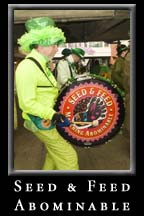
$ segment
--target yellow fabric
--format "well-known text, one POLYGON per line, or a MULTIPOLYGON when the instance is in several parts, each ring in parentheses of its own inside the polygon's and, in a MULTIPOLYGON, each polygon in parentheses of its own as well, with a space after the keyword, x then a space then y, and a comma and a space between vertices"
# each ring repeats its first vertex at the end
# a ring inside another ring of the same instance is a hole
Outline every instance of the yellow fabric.
POLYGON ((47 63, 45 58, 34 49, 27 57, 32 57, 36 59, 39 62, 43 68, 49 79, 49 81, 43 73, 34 62, 28 59, 23 59, 25 60, 21 61, 16 70, 16 86, 19 103, 20 108, 24 111, 23 112, 22 114, 24 119, 29 119, 29 118, 26 113, 28 113, 46 119, 52 119, 52 117, 55 112, 53 108, 58 95, 58 92, 57 83, 54 77, 51 72, 48 68, 46 64, 47 63), (54 86, 50 87, 52 84, 51 85, 52 82, 54 86), (41 87, 41 86, 45 86, 46 87, 41 87))
POLYGON ((34 62, 29 59, 23 60, 18 66, 16 70, 16 85, 19 105, 23 112, 23 118, 25 119, 24 123, 24 127, 32 132, 40 139, 42 143, 44 143, 47 150, 47 154, 45 160, 43 168, 45 170, 54 170, 52 169, 61 170, 78 170, 78 160, 76 152, 70 144, 66 140, 61 137, 55 128, 50 130, 39 130, 28 117, 27 113, 46 119, 51 119, 54 113, 56 112, 53 107, 54 107, 58 94, 57 82, 49 69, 48 69, 46 64, 47 62, 45 58, 34 49, 27 57, 32 57, 36 59, 40 63, 43 68, 49 79, 49 81, 43 73, 34 62))
POLYGON ((47 152, 45 160, 43 167, 43 170, 78 170, 79 168, 78 163, 78 159, 77 154, 75 150, 72 146, 71 144, 70 144, 64 139, 60 136, 56 129, 51 129, 53 130, 48 130, 46 131, 42 130, 38 130, 38 131, 34 133, 44 144, 47 150, 47 152))

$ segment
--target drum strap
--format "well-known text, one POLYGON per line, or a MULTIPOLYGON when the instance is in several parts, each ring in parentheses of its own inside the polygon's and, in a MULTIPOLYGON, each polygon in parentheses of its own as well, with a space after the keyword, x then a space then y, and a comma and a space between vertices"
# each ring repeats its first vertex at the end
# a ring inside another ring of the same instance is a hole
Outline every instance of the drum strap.
POLYGON ((49 87, 55 87, 46 74, 44 70, 40 64, 36 59, 32 57, 29 57, 25 59, 30 59, 31 60, 36 64, 46 77, 51 84, 51 86, 46 86, 49 87))
POLYGON ((57 62, 53 71, 53 74, 56 80, 57 80, 57 77, 58 73, 57 68, 58 62, 57 62))
POLYGON ((69 63, 68 62, 70 73, 72 79, 73 75, 71 67, 69 63))

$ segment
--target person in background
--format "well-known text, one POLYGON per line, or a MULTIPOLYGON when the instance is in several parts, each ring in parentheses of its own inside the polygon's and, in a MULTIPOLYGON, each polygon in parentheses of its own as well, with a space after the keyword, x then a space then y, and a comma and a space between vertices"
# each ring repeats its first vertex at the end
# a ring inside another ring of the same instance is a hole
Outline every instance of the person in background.
POLYGON ((91 60, 90 69, 90 74, 92 74, 99 75, 100 71, 100 65, 99 60, 95 59, 93 59, 91 60))
POLYGON ((54 76, 57 81, 58 72, 57 67, 60 60, 65 60, 67 56, 68 57, 71 53, 71 50, 67 48, 63 49, 61 53, 62 55, 61 59, 56 62, 55 67, 53 71, 54 76))
POLYGON ((77 72, 78 75, 83 75, 87 73, 86 65, 85 67, 82 62, 83 61, 80 61, 76 64, 77 72))
POLYGON ((64 56, 64 58, 59 61, 57 65, 57 80, 59 89, 61 89, 66 83, 70 78, 74 78, 77 74, 77 71, 76 64, 84 58, 85 52, 83 49, 79 48, 75 48, 70 50, 68 49, 64 49, 62 52, 62 53, 64 56))
POLYGON ((64 48, 61 53, 63 55, 62 58, 62 59, 66 59, 66 57, 68 57, 71 53, 72 55, 72 53, 71 49, 68 48, 64 48))
POLYGON ((127 137, 129 140, 130 136, 130 47, 128 47, 128 52, 125 58, 124 67, 124 76, 123 80, 125 93, 125 117, 123 129, 123 132, 126 138, 127 137))
POLYGON ((111 79, 111 71, 109 67, 104 63, 101 65, 100 66, 100 70, 99 75, 105 77, 103 78, 111 79))
POLYGON ((122 44, 118 46, 117 49, 117 53, 118 57, 114 64, 112 68, 111 77, 112 81, 116 83, 120 89, 124 90, 123 80, 124 72, 124 67, 125 57, 127 53, 128 49, 128 47, 126 45, 122 44))
POLYGON ((28 20, 25 24, 27 32, 18 39, 18 44, 20 45, 20 49, 29 54, 21 61, 17 67, 16 72, 16 86, 18 98, 19 105, 22 112, 22 116, 24 120, 24 127, 33 133, 44 144, 47 152, 42 170, 77 170, 79 169, 77 153, 76 152, 70 143, 60 136, 56 129, 55 125, 64 126, 69 126, 69 122, 68 122, 66 117, 61 113, 56 112, 54 106, 58 96, 58 89, 57 82, 54 77, 50 69, 50 63, 58 50, 58 45, 65 43, 66 39, 61 29, 56 27, 54 21, 47 17, 39 17, 32 19, 28 20))

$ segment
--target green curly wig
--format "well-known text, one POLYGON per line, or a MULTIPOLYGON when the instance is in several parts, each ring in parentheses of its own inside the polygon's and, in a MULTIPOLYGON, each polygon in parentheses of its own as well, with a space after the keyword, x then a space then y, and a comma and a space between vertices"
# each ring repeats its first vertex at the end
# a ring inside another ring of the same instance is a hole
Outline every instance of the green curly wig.
POLYGON ((32 44, 33 45, 50 46, 55 44, 59 45, 65 43, 66 41, 66 37, 65 39, 64 33, 61 29, 53 26, 47 26, 41 29, 32 29, 28 32, 23 35, 18 39, 18 43, 20 46, 20 50, 24 51, 25 52, 30 52, 32 48, 32 44))

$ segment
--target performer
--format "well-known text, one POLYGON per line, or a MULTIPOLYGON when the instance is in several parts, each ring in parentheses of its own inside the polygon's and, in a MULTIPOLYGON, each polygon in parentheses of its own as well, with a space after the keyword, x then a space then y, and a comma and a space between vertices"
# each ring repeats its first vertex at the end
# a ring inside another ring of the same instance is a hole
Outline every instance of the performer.
POLYGON ((76 63, 77 63, 82 60, 85 54, 85 51, 83 49, 79 48, 75 48, 70 50, 68 49, 64 49, 62 53, 64 56, 65 57, 61 60, 59 62, 57 65, 57 78, 59 89, 61 89, 65 84, 68 80, 69 79, 75 77, 77 74, 77 70, 76 63))
POLYGON ((126 113, 125 118, 123 129, 123 132, 126 138, 127 137, 129 140, 130 136, 130 48, 129 46, 128 52, 125 58, 124 71, 124 80, 123 80, 125 92, 125 109, 126 113))
POLYGON ((117 53, 118 57, 116 61, 113 66, 111 75, 111 79, 118 85, 119 89, 120 87, 123 91, 124 89, 123 83, 124 71, 124 67, 125 57, 127 53, 128 49, 128 47, 126 45, 122 44, 118 46, 117 49, 117 53))
POLYGON ((24 119, 24 127, 34 133, 35 136, 39 138, 41 142, 46 146, 47 152, 44 164, 42 169, 47 170, 78 170, 78 159, 77 154, 73 147, 66 140, 60 136, 55 127, 56 123, 62 126, 69 126, 69 123, 67 119, 62 113, 58 113, 54 110, 54 106, 58 96, 58 88, 57 83, 50 69, 49 63, 52 59, 58 50, 58 46, 63 43, 64 43, 66 39, 61 29, 56 27, 54 21, 47 17, 38 17, 40 18, 29 19, 25 24, 27 32, 18 39, 18 43, 21 50, 28 53, 25 59, 20 62, 16 70, 16 85, 18 98, 20 109, 22 109, 22 116, 24 119))

